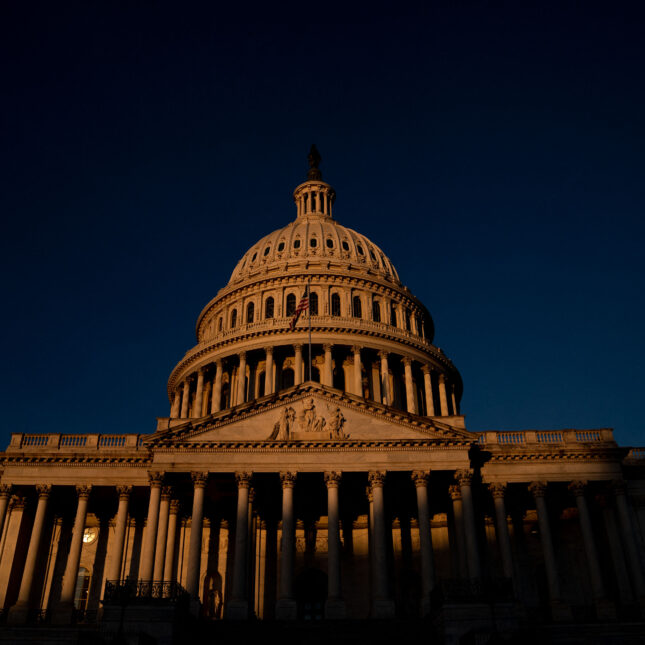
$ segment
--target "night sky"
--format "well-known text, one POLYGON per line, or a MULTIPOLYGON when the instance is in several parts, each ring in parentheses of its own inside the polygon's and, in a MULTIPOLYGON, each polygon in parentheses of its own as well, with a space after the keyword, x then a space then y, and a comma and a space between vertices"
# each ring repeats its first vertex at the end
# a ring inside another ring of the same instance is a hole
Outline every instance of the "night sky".
POLYGON ((639 3, 472 3, 422 4, 246 3, 225 12, 215 4, 141 2, 35 3, 7 0, 0 5, 1 125, 1 182, 3 305, 0 446, 8 444, 10 432, 149 433, 169 410, 165 384, 172 367, 195 342, 194 326, 201 308, 225 285, 238 259, 256 240, 296 218, 291 192, 306 177, 308 148, 315 142, 321 151, 323 178, 336 188, 335 219, 369 237, 392 259, 402 280, 432 313, 439 345, 460 369, 465 385, 462 407, 469 430, 614 427, 621 445, 643 445, 645 374, 643 238, 645 231, 645 17, 639 3))

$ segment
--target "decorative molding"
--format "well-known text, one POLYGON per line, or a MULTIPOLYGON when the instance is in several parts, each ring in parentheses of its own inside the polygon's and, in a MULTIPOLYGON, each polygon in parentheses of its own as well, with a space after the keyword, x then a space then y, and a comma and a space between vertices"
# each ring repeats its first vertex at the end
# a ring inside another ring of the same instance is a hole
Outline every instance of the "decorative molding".
POLYGON ((79 500, 88 500, 92 489, 92 485, 88 484, 82 485, 76 485, 76 492, 79 500))
POLYGON ((547 486, 547 481, 534 481, 529 484, 528 488, 529 492, 533 495, 534 498, 544 498, 546 494, 547 486))
POLYGON ((504 499, 506 492, 507 488, 507 484, 502 482, 494 482, 489 484, 488 483, 488 487, 493 499, 504 499))
POLYGON ((174 489, 170 486, 162 486, 161 493, 161 500, 165 501, 169 501, 172 496, 173 490, 174 489))
POLYGON ((237 484, 238 488, 249 488, 251 483, 252 473, 247 471, 235 471, 235 477, 237 484))
POLYGON ((12 486, 9 484, 0 484, 0 498, 6 498, 10 497, 12 489, 12 486))
POLYGON ((149 471, 148 473, 149 483, 151 488, 157 488, 162 486, 165 476, 165 472, 161 471, 149 471))
POLYGON ((587 488, 587 481, 581 480, 575 480, 570 482, 568 486, 568 490, 576 497, 584 497, 586 486, 587 488))
POLYGON ((280 477, 282 488, 293 488, 295 485, 297 476, 297 472, 288 471, 280 472, 280 477))
POLYGON ((454 477, 457 481, 461 487, 466 486, 472 486, 473 473, 471 470, 465 469, 455 470, 454 477))
POLYGON ((384 485, 387 473, 386 471, 370 471, 368 474, 368 480, 372 488, 377 487, 383 487, 384 485))
POLYGON ((119 500, 129 500, 133 487, 130 485, 120 485, 115 488, 119 496, 119 500))
POLYGON ((430 475, 430 470, 414 470, 411 476, 412 480, 417 488, 422 487, 426 487, 428 483, 430 475))
POLYGON ((342 472, 336 471, 325 471, 324 474, 324 480, 327 488, 338 488, 340 484, 342 477, 342 472))
POLYGON ((453 484, 449 486, 448 491, 452 501, 462 500, 462 495, 460 486, 456 484, 453 484))
POLYGON ((52 488, 52 484, 36 484, 35 488, 38 494, 38 499, 47 499, 51 493, 52 488))
POLYGON ((191 474, 191 479, 193 483, 195 489, 200 488, 204 488, 206 487, 209 474, 208 472, 192 471, 191 474))

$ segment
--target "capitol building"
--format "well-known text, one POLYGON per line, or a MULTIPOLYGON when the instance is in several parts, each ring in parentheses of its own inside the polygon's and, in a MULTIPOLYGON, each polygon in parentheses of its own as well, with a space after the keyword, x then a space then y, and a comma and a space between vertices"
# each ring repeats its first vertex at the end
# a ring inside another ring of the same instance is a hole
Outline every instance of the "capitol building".
POLYGON ((645 612, 645 449, 617 446, 610 428, 499 432, 467 428, 461 405, 464 383, 450 357, 436 346, 432 314, 404 284, 384 251, 368 238, 336 221, 336 191, 322 179, 319 154, 312 146, 306 180, 294 189, 292 220, 253 244, 233 269, 229 281, 197 316, 195 345, 177 362, 168 379, 168 408, 161 411, 154 431, 137 434, 14 434, 2 455, 0 487, 0 604, 5 630, 95 627, 98 634, 148 634, 154 643, 181 642, 175 617, 182 612, 202 629, 263 622, 418 621, 432 626, 435 642, 458 643, 493 634, 502 639, 537 630, 555 639, 558 634, 639 634, 645 612))

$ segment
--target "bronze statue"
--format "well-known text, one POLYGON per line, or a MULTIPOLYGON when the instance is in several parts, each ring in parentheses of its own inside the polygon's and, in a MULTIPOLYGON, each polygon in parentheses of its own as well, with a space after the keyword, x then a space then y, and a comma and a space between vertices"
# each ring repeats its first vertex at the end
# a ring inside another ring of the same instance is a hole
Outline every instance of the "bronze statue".
POLYGON ((319 169, 319 166, 322 159, 321 155, 317 149, 315 144, 312 144, 310 151, 308 155, 308 162, 310 168, 308 172, 308 180, 322 180, 322 174, 319 169))

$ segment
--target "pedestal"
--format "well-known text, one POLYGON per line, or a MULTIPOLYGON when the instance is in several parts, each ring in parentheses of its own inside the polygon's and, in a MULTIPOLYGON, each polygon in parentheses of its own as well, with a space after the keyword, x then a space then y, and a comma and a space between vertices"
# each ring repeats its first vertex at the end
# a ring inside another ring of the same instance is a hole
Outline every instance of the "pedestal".
POLYGON ((7 624, 12 625, 22 625, 26 623, 28 618, 29 608, 26 603, 17 603, 9 609, 9 612, 7 618, 7 624))
POLYGON ((295 620, 297 617, 297 604, 295 600, 287 599, 279 599, 276 604, 276 619, 281 620, 295 620))
POLYGON ((344 600, 338 599, 328 599, 325 604, 325 619, 342 619, 346 618, 346 604, 344 600))
POLYGON ((56 607, 51 616, 51 621, 53 625, 68 625, 72 623, 74 614, 74 607, 73 603, 61 602, 56 607))
POLYGON ((228 604, 226 610, 226 615, 227 619, 234 620, 247 620, 249 616, 248 609, 248 602, 245 600, 231 600, 228 604))

